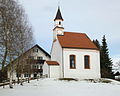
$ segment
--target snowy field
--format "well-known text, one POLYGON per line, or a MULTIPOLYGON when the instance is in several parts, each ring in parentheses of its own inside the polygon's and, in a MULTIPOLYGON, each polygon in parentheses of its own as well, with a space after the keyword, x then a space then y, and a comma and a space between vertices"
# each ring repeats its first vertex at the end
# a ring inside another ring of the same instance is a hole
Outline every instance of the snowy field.
POLYGON ((31 81, 31 83, 27 84, 29 83, 24 83, 24 86, 21 86, 16 84, 14 87, 14 89, 9 89, 9 87, 7 86, 3 89, 4 88, 0 87, 0 96, 120 96, 120 83, 118 82, 114 82, 107 84, 109 83, 93 83, 85 81, 63 81, 52 79, 43 79, 38 81, 36 80, 31 81))

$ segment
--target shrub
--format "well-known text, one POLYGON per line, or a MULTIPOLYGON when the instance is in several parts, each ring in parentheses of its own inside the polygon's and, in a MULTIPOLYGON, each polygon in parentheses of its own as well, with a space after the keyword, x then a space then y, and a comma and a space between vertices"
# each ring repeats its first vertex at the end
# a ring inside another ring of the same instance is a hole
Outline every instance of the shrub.
POLYGON ((59 80, 71 81, 78 81, 78 79, 72 78, 59 78, 59 80))

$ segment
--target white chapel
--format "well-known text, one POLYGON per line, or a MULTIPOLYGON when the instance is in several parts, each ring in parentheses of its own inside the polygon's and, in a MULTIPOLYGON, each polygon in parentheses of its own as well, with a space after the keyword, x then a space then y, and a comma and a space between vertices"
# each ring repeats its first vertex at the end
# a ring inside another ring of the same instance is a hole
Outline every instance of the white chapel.
POLYGON ((64 20, 61 13, 60 9, 59 7, 56 16, 54 20, 55 24, 55 28, 53 30, 53 41, 51 51, 51 59, 50 61, 46 61, 43 66, 43 75, 50 78, 74 78, 87 79, 91 79, 100 78, 101 77, 100 72, 100 52, 99 50, 85 33, 81 33, 69 32, 64 31, 63 22, 64 20))

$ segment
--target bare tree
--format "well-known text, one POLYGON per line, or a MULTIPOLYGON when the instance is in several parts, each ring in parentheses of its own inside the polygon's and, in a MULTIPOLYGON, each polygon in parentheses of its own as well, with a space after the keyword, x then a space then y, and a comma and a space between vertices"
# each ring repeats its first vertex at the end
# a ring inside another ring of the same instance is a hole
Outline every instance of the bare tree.
MULTIPOLYGON (((26 15, 22 7, 17 1, 13 0, 0 0, 0 62, 1 60, 0 64, 2 65, 2 70, 4 73, 4 69, 6 64, 10 64, 9 68, 10 74, 10 88, 13 88, 12 83, 12 78, 13 70, 16 70, 16 65, 14 65, 13 60, 19 56, 21 56, 22 58, 23 53, 29 48, 31 47, 34 42, 33 38, 32 29, 29 23, 28 22, 26 15)), ((25 60, 23 57, 21 62, 20 60, 21 63, 17 63, 22 65, 20 65, 21 71, 21 77, 23 73, 23 70, 22 70, 24 66, 25 60)), ((22 81, 22 76, 21 78, 21 83, 22 81)))

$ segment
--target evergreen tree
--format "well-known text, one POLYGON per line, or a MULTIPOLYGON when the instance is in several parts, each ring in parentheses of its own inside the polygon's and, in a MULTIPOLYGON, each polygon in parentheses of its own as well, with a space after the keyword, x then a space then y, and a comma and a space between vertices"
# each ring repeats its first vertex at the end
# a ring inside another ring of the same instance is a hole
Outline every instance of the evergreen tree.
POLYGON ((112 61, 110 57, 109 59, 109 53, 106 41, 105 35, 104 34, 102 41, 102 45, 100 49, 100 61, 101 73, 101 77, 106 78, 112 78, 112 61))
POLYGON ((93 40, 93 42, 97 47, 100 51, 100 44, 98 40, 96 39, 97 40, 93 40))

